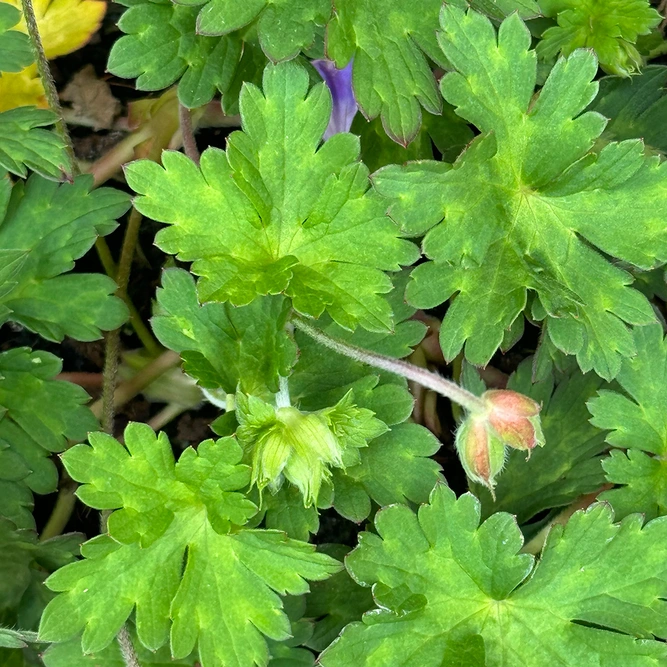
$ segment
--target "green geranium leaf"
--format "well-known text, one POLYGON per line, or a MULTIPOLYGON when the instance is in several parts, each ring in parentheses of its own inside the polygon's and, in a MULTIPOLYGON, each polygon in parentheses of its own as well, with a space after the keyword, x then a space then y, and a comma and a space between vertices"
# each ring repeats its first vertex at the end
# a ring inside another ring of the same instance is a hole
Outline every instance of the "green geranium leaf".
POLYGON ((649 0, 539 0, 543 15, 556 18, 558 25, 546 29, 537 47, 538 56, 549 60, 560 54, 567 56, 580 47, 594 49, 602 67, 610 73, 627 76, 638 70, 644 62, 636 46, 639 35, 647 35, 663 20, 658 11, 650 6, 649 0))
MULTIPOLYGON (((85 439, 88 432, 98 427, 96 419, 85 404, 89 401, 89 395, 80 387, 70 383, 53 379, 61 370, 62 362, 50 353, 39 351, 32 352, 27 348, 16 348, 0 354, 0 479, 9 482, 20 482, 36 493, 50 493, 56 489, 58 478, 56 467, 50 459, 51 453, 63 451, 66 447, 68 439, 78 441, 85 439)), ((20 506, 22 495, 14 498, 20 506)), ((17 507, 12 514, 12 519, 16 520, 17 507)), ((20 521, 25 528, 25 521, 20 521)))
POLYGON ((449 0, 449 4, 462 9, 467 9, 468 7, 493 19, 501 21, 514 12, 518 13, 521 18, 528 19, 539 17, 542 14, 538 3, 533 0, 449 0))
POLYGON ((604 664, 659 665, 667 658, 665 643, 656 639, 667 636, 663 600, 667 587, 667 572, 661 546, 667 538, 667 522, 658 519, 642 527, 642 516, 635 515, 616 525, 609 505, 599 504, 584 512, 577 512, 566 525, 552 528, 539 563, 527 554, 519 554, 523 539, 512 515, 497 512, 481 525, 479 502, 468 493, 458 499, 446 486, 438 484, 428 505, 422 506, 417 514, 400 504, 379 511, 375 523, 378 533, 362 533, 359 546, 345 559, 352 576, 364 586, 372 586, 377 608, 343 630, 342 637, 321 655, 320 662, 325 667, 408 665, 434 667, 449 664, 513 666, 530 660, 530 664, 559 664, 574 667, 591 667, 604 664), (462 651, 468 651, 471 645, 477 648, 465 663, 460 660, 462 651))
POLYGON ((601 463, 603 453, 607 448, 603 432, 591 424, 586 402, 594 396, 603 383, 601 379, 593 374, 582 375, 576 368, 569 374, 559 375, 557 383, 552 378, 532 384, 532 359, 526 359, 511 377, 506 387, 529 396, 542 405, 540 416, 546 444, 533 450, 528 461, 525 452, 511 449, 504 469, 498 478, 495 490, 496 498, 494 503, 487 489, 477 484, 474 491, 483 502, 483 514, 487 516, 497 511, 505 511, 514 514, 521 525, 542 511, 568 505, 584 494, 595 492, 604 484, 605 478, 601 463))
POLYGON ((505 20, 497 33, 488 18, 445 5, 442 15, 441 48, 457 70, 444 76, 441 86, 444 97, 457 108, 457 112, 483 131, 455 163, 421 162, 380 170, 373 179, 380 192, 394 199, 389 212, 407 234, 425 235, 424 251, 432 260, 415 269, 406 296, 417 307, 432 307, 457 294, 441 326, 441 345, 446 359, 454 359, 465 344, 466 359, 477 365, 486 365, 526 306, 529 289, 536 294, 530 314, 533 319, 547 320, 547 333, 555 347, 575 356, 584 373, 591 369, 609 380, 618 374, 622 359, 634 355, 635 347, 629 325, 650 324, 656 317, 644 296, 629 286, 633 278, 594 249, 646 270, 667 261, 667 228, 663 223, 665 167, 657 157, 645 157, 640 140, 608 144, 598 155, 589 151, 605 126, 605 119, 595 112, 582 113, 597 93, 595 56, 581 49, 556 64, 538 96, 533 98, 536 75, 536 56, 530 48, 530 33, 516 14, 505 20))
POLYGON ((327 28, 327 54, 341 69, 354 57, 353 84, 356 99, 365 116, 370 119, 380 116, 385 129, 392 138, 405 146, 415 138, 421 123, 421 107, 432 114, 440 114, 442 103, 428 59, 444 66, 445 60, 437 45, 438 14, 442 5, 441 0, 417 0, 409 5, 399 0, 384 1, 381 11, 373 0, 335 0, 336 11, 327 28))
POLYGON ((163 345, 180 353, 184 361, 184 370, 206 388, 220 388, 226 393, 235 393, 239 385, 242 391, 259 396, 278 392, 278 376, 287 376, 296 358, 295 346, 285 331, 285 325, 289 312, 289 304, 283 297, 275 296, 258 299, 247 306, 236 308, 229 304, 215 303, 200 304, 193 279, 187 271, 170 268, 163 273, 163 287, 157 293, 158 308, 151 322, 157 337, 163 345))
POLYGON ((14 630, 10 628, 6 628, 0 627, 0 647, 14 649, 27 647, 29 643, 33 643, 37 641, 37 633, 29 631, 19 630, 14 630))
POLYGON ((643 139, 647 146, 667 153, 667 133, 664 128, 667 121, 667 98, 664 94, 664 87, 667 82, 667 67, 659 65, 650 65, 640 73, 628 78, 613 76, 604 77, 599 81, 600 89, 590 108, 609 118, 603 137, 621 141, 637 137, 643 139))
POLYGON ((115 284, 108 277, 98 274, 66 273, 74 267, 74 260, 88 252, 98 235, 110 234, 118 224, 114 221, 127 210, 129 203, 126 194, 109 188, 101 188, 91 192, 92 176, 79 176, 73 184, 58 184, 34 175, 25 183, 19 182, 12 186, 7 176, 0 181, 0 324, 9 321, 17 322, 50 340, 59 341, 68 336, 85 341, 101 338, 101 331, 117 328, 127 318, 127 310, 123 302, 113 295, 115 284))
POLYGON ((181 103, 188 108, 200 107, 209 102, 217 92, 225 93, 230 87, 243 50, 241 39, 236 36, 210 37, 198 35, 196 31, 197 9, 178 4, 142 1, 131 6, 121 17, 118 26, 126 35, 115 42, 109 55, 108 68, 112 73, 125 78, 137 77, 136 86, 141 90, 161 90, 179 81, 178 96, 181 103))
POLYGON ((18 24, 21 18, 21 14, 17 8, 6 3, 0 3, 0 77, 2 72, 18 72, 33 62, 33 53, 28 36, 11 28, 18 24))
POLYGON ((305 579, 322 580, 341 569, 337 562, 304 543, 291 540, 279 531, 240 529, 258 509, 239 491, 249 484, 251 470, 240 463, 242 450, 233 438, 204 441, 197 450, 187 449, 175 465, 169 440, 163 434, 157 437, 147 425, 133 423, 125 430, 125 447, 111 437, 101 433, 90 435, 91 446, 77 445, 61 457, 71 477, 84 483, 77 493, 85 503, 98 509, 118 509, 108 518, 109 535, 100 535, 82 546, 84 560, 60 569, 46 581, 48 587, 61 593, 46 608, 40 626, 40 640, 65 642, 83 630, 82 645, 84 653, 100 651, 109 645, 134 609, 139 642, 149 650, 157 650, 169 640, 173 658, 184 659, 198 646, 198 657, 202 667, 216 667, 221 664, 266 665, 270 656, 264 636, 280 641, 290 636, 290 622, 282 610, 281 594, 301 595, 309 590, 305 579))
POLYGON ((399 230, 385 214, 386 202, 368 187, 368 170, 358 160, 359 140, 351 134, 337 134, 319 147, 331 110, 331 95, 323 83, 308 91, 308 71, 294 63, 267 66, 264 77, 264 92, 246 83, 241 96, 241 113, 245 130, 229 136, 227 152, 212 148, 202 154, 200 170, 180 152, 163 153, 163 168, 151 161, 132 162, 125 170, 131 187, 141 195, 134 204, 144 214, 172 226, 159 232, 155 242, 164 250, 193 263, 192 271, 199 276, 198 290, 201 301, 230 301, 237 306, 250 303, 259 295, 285 293, 299 313, 317 317, 326 309, 341 326, 353 329, 357 324, 374 331, 388 331, 392 326, 391 308, 381 295, 391 290, 391 282, 382 270, 394 271, 416 260, 416 246, 400 238, 399 230))
MULTIPOLYGON (((21 529, 35 529, 35 522, 32 514, 33 504, 33 495, 29 488, 21 481, 16 482, 0 479, 0 516, 5 517, 21 529)), ((50 479, 55 476, 49 474, 50 479)))
MULTIPOLYGON (((264 520, 267 528, 283 531, 291 538, 307 542, 312 534, 317 534, 320 525, 318 511, 318 506, 314 505, 305 508, 303 497, 299 489, 293 485, 284 484, 275 492, 264 492, 261 497, 260 512, 256 518, 264 520)), ((321 498, 326 494, 320 493, 321 498)))
POLYGON ((12 173, 26 178, 28 168, 46 177, 59 178, 68 166, 68 159, 63 142, 55 132, 41 128, 54 124, 57 117, 52 111, 28 107, 21 107, 0 113, 0 166, 12 173))
POLYGON ((197 20, 197 33, 204 35, 224 35, 240 30, 254 22, 262 49, 270 59, 276 62, 293 58, 302 50, 308 49, 314 42, 319 29, 325 25, 331 13, 331 0, 246 0, 242 3, 231 0, 186 0, 183 4, 194 5, 204 5, 197 20))
MULTIPOLYGON (((325 581, 312 583, 311 591, 306 597, 306 616, 315 620, 315 625, 312 636, 305 644, 313 649, 321 652, 334 640, 348 623, 361 620, 362 615, 373 607, 373 598, 370 590, 356 584, 347 571, 343 570, 325 581)), ((319 547, 320 551, 342 561, 351 549, 347 546, 336 544, 324 544, 319 547)))
POLYGON ((602 462, 608 481, 621 486, 603 493, 599 498, 608 500, 621 518, 632 512, 642 512, 649 518, 667 514, 667 344, 664 339, 661 326, 657 324, 634 330, 638 356, 624 361, 617 381, 623 391, 602 390, 589 404, 593 425, 612 431, 607 436, 607 443, 626 451, 615 450, 602 462))

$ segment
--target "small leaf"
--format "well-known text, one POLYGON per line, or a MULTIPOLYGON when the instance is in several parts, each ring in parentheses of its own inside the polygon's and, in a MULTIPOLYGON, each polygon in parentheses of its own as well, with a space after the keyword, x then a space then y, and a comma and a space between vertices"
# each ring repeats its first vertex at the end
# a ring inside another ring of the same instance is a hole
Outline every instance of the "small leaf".
POLYGON ((101 188, 91 192, 92 180, 90 176, 79 176, 73 184, 57 184, 33 174, 25 185, 21 181, 12 187, 7 177, 0 182, 0 256, 10 257, 11 261, 0 262, 0 274, 11 266, 11 275, 2 276, 4 283, 0 288, 0 323, 14 320, 50 340, 59 341, 66 335, 86 342, 101 337, 101 331, 117 328, 127 318, 127 309, 120 299, 112 295, 116 287, 111 279, 99 274, 66 273, 74 267, 74 260, 82 256, 90 249, 98 235, 106 235, 117 227, 115 220, 127 210, 129 202, 125 194, 109 188, 101 188))
POLYGON ((151 91, 165 89, 179 79, 178 96, 182 104, 190 108, 200 107, 209 102, 217 92, 225 93, 229 89, 243 50, 241 40, 237 37, 208 37, 197 35, 196 26, 197 9, 180 5, 141 2, 133 4, 121 17, 118 26, 126 35, 115 42, 109 55, 108 68, 110 72, 124 78, 138 77, 136 83, 138 89, 151 91))
POLYGON ((44 176, 59 179, 68 166, 68 159, 63 142, 55 132, 41 128, 51 125, 55 122, 56 116, 52 111, 23 107, 0 113, 0 166, 12 173, 25 178, 28 168, 44 176))
POLYGON ((0 4, 0 79, 3 72, 18 72, 33 62, 33 55, 31 45, 28 37, 17 30, 12 30, 19 22, 21 18, 20 12, 5 1, 0 4))

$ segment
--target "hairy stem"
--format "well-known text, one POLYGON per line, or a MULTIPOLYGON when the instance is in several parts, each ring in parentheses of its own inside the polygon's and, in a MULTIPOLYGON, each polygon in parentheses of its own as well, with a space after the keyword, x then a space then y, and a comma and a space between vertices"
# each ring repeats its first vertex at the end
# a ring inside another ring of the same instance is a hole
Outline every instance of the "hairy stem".
POLYGON ((26 22, 27 29, 31 42, 39 75, 45 91, 48 106, 57 116, 55 123, 55 129, 65 146, 70 165, 69 171, 66 175, 70 181, 79 173, 70 136, 63 118, 63 114, 58 95, 45 53, 38 27, 32 0, 21 0, 23 14, 26 22))
POLYGON ((185 154, 198 166, 200 162, 200 156, 194 135, 191 110, 179 103, 179 119, 182 138, 185 154))
POLYGON ((141 665, 136 654, 127 626, 127 624, 121 628, 117 636, 117 639, 123 659, 125 663, 126 667, 141 667, 141 665))
MULTIPOLYGON (((112 416, 115 410, 125 404, 139 393, 150 384, 165 373, 176 366, 180 363, 180 357, 177 353, 167 350, 154 360, 143 368, 134 376, 125 382, 118 385, 115 389, 111 403, 112 416)), ((95 402, 91 407, 92 412, 99 418, 103 415, 106 404, 104 398, 95 402)))
POLYGON ((457 384, 419 366, 384 355, 366 350, 332 337, 310 324, 306 319, 298 315, 293 317, 292 321, 295 326, 321 344, 340 354, 382 370, 401 376, 428 388, 460 405, 470 412, 478 412, 484 410, 484 404, 478 397, 464 389, 457 384))

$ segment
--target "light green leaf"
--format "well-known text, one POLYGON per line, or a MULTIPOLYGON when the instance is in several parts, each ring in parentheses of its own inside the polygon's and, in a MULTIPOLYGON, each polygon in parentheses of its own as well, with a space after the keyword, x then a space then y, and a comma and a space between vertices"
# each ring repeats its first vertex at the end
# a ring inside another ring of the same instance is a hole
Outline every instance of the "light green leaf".
POLYGON ((342 326, 351 329, 358 324, 372 331, 386 331, 392 327, 391 309, 382 295, 392 288, 384 270, 395 271, 417 259, 417 248, 401 238, 397 227, 385 216, 386 202, 368 187, 368 169, 356 160, 360 151, 357 137, 339 133, 318 148, 331 113, 331 95, 323 83, 309 91, 307 70, 291 62, 267 67, 264 77, 264 93, 252 85, 245 86, 240 100, 244 131, 229 135, 227 152, 212 148, 202 154, 200 170, 180 152, 163 153, 163 168, 151 161, 132 162, 125 170, 131 187, 141 195, 134 204, 145 215, 172 226, 159 232, 155 242, 164 250, 192 263, 192 271, 201 277, 197 286, 201 300, 231 301, 235 305, 249 304, 259 295, 285 293, 298 312, 318 318, 325 309, 342 326))
POLYGON ((197 21, 197 33, 204 35, 219 35, 228 34, 242 29, 254 22, 262 49, 270 59, 276 62, 293 58, 302 50, 306 50, 314 43, 319 28, 325 25, 331 13, 331 0, 246 0, 242 3, 232 0, 185 0, 184 4, 193 5, 203 5, 197 21))
POLYGON ((589 409, 593 417, 591 421, 597 427, 612 431, 607 436, 607 443, 626 451, 613 450, 602 464, 609 481, 622 486, 602 493, 600 498, 608 500, 621 517, 633 512, 642 512, 649 518, 667 514, 667 347, 660 324, 635 329, 637 356, 624 361, 617 380, 623 392, 603 390, 589 402, 589 409))
POLYGON ((69 165, 63 142, 55 132, 41 128, 52 125, 56 119, 56 115, 51 111, 29 107, 21 107, 0 113, 0 166, 12 173, 26 178, 28 168, 46 177, 59 178, 69 165))
POLYGON ((306 542, 310 540, 310 535, 318 532, 320 524, 317 505, 305 507, 302 494, 297 487, 290 484, 284 484, 274 493, 265 491, 261 497, 259 518, 264 518, 266 528, 283 531, 291 538, 306 542))
POLYGON ((100 188, 91 192, 92 176, 79 176, 73 184, 58 184, 33 174, 25 184, 18 182, 13 187, 7 177, 0 181, 0 324, 9 320, 17 322, 50 340, 59 341, 66 335, 86 342, 101 337, 101 331, 117 328, 127 318, 127 309, 121 300, 111 295, 115 289, 114 281, 100 274, 68 273, 76 260, 88 251, 98 236, 110 233, 118 224, 114 221, 127 210, 129 203, 126 194, 109 188, 100 188))
POLYGON ((353 85, 357 101, 365 116, 370 119, 380 116, 386 132, 397 142, 406 145, 414 139, 421 124, 421 107, 433 114, 439 114, 443 108, 428 58, 442 66, 446 62, 437 45, 438 14, 443 0, 416 0, 408 5, 400 0, 386 0, 380 12, 374 0, 336 0, 334 15, 327 28, 327 54, 341 69, 354 57, 353 74, 353 85))
POLYGON ((600 89, 598 95, 591 105, 591 109, 610 119, 603 135, 613 140, 625 140, 637 137, 643 139, 647 146, 667 153, 667 132, 664 127, 667 122, 667 98, 664 94, 664 86, 667 81, 667 67, 659 65, 649 65, 640 73, 628 78, 613 76, 605 77, 599 80, 600 89))
POLYGON ((0 6, 0 77, 2 72, 18 72, 33 62, 33 55, 31 45, 28 36, 16 30, 10 30, 21 20, 21 15, 18 9, 4 2, 0 6))
MULTIPOLYGON (((306 608, 305 615, 316 620, 312 637, 305 644, 316 651, 323 651, 339 634, 342 629, 349 623, 361 620, 362 615, 373 607, 373 599, 370 590, 356 584, 347 571, 343 570, 325 581, 313 583, 310 593, 306 597, 306 608)), ((319 547, 320 551, 342 561, 351 549, 347 546, 336 544, 324 544, 319 547)))
MULTIPOLYGON (((62 362, 52 354, 41 351, 32 352, 27 348, 16 348, 0 354, 0 479, 12 482, 20 481, 36 493, 50 493, 56 489, 58 478, 56 467, 50 458, 51 453, 63 451, 66 447, 68 439, 78 441, 85 439, 88 431, 97 429, 97 421, 86 405, 89 400, 87 393, 79 386, 66 382, 52 379, 61 371, 62 362)), ((11 517, 16 520, 15 511, 11 517)))
POLYGON ((164 272, 162 279, 163 287, 157 291, 157 309, 152 321, 153 329, 162 344, 180 353, 184 361, 184 370, 203 386, 209 388, 220 388, 227 393, 235 393, 239 386, 243 392, 262 397, 278 391, 278 377, 288 375, 296 357, 296 348, 284 329, 289 312, 289 305, 286 299, 276 296, 257 299, 248 306, 235 308, 229 304, 209 303, 201 305, 198 299, 193 278, 188 272, 180 269, 169 269, 164 272))
POLYGON ((530 317, 548 322, 547 333, 557 348, 576 357, 583 372, 593 369, 607 380, 617 375, 623 358, 636 352, 629 325, 648 324, 656 318, 648 301, 630 286, 632 277, 600 253, 646 270, 667 261, 667 231, 662 210, 667 208, 667 167, 655 157, 645 157, 640 140, 608 144, 598 155, 589 151, 606 124, 600 114, 582 112, 596 95, 594 54, 580 49, 556 64, 538 96, 533 98, 536 75, 536 56, 530 48, 530 34, 516 14, 507 18, 497 33, 488 18, 445 5, 442 16, 441 48, 457 70, 444 76, 441 86, 444 97, 483 132, 451 167, 445 163, 425 162, 380 170, 372 179, 380 192, 393 199, 389 212, 406 234, 426 235, 422 248, 431 261, 414 269, 406 297, 417 307, 432 307, 457 294, 441 326, 441 345, 446 359, 453 359, 464 346, 467 360, 485 366, 526 306, 529 289, 536 294, 530 317))
POLYGON ((109 517, 109 535, 100 535, 82 546, 83 560, 59 570, 46 581, 50 589, 61 592, 46 608, 40 625, 40 638, 46 641, 67 641, 83 630, 82 646, 84 653, 101 651, 110 643, 135 608, 138 640, 149 650, 157 650, 170 639, 172 657, 179 659, 189 656, 197 644, 201 667, 216 667, 221 664, 266 665, 270 656, 264 636, 280 641, 289 637, 291 625, 282 610, 281 594, 301 595, 309 590, 305 579, 322 580, 339 570, 339 563, 322 554, 316 554, 310 545, 289 539, 278 531, 239 529, 258 509, 240 492, 250 481, 250 468, 240 464, 242 451, 234 439, 210 440, 184 452, 176 465, 167 436, 156 437, 148 425, 132 424, 125 431, 126 448, 111 437, 101 433, 90 435, 91 446, 78 445, 62 456, 65 467, 73 478, 84 483, 77 493, 84 502, 98 509, 119 509, 109 517))
POLYGON ((636 45, 639 36, 649 34, 662 20, 661 15, 650 5, 649 0, 538 0, 545 16, 556 18, 558 25, 547 29, 537 47, 537 53, 541 58, 549 59, 561 54, 566 56, 581 47, 594 49, 602 67, 610 73, 626 76, 634 73, 644 64, 636 45))
POLYGON ((525 452, 511 450, 505 466, 497 481, 495 504, 486 489, 476 484, 475 492, 483 502, 483 515, 487 516, 500 510, 515 514, 520 525, 525 523, 543 510, 565 506, 576 500, 579 496, 599 490, 605 482, 601 456, 607 448, 603 432, 591 424, 586 402, 594 395, 604 382, 593 374, 582 375, 575 367, 572 373, 558 376, 557 384, 552 379, 531 383, 532 359, 526 359, 509 379, 508 388, 529 396, 542 405, 540 416, 546 444, 533 450, 528 461, 525 452))
POLYGON ((538 17, 542 14, 538 3, 533 0, 450 0, 449 3, 461 9, 466 9, 469 7, 476 11, 485 15, 492 19, 500 21, 516 11, 522 19, 529 19, 538 17))
POLYGON ((657 639, 667 636, 663 599, 667 590, 667 568, 660 548, 667 538, 667 522, 657 519, 642 528, 642 516, 635 515, 615 525, 610 507, 601 503, 574 515, 567 525, 552 528, 539 563, 527 554, 519 554, 523 539, 512 515, 496 513, 479 526, 480 510, 478 501, 468 493, 457 500, 451 490, 440 484, 434 491, 429 505, 422 506, 417 515, 403 505, 382 509, 374 520, 378 533, 362 533, 359 546, 346 559, 346 567, 363 586, 372 586, 377 608, 344 630, 341 638, 320 656, 323 667, 385 667, 390 664, 408 667, 439 667, 456 661, 442 662, 446 650, 461 650, 471 641, 485 648, 486 660, 459 663, 513 667, 524 664, 556 664, 572 667, 661 665, 667 657, 665 643, 657 639))
POLYGON ((210 37, 197 35, 196 27, 197 9, 169 2, 165 4, 146 0, 138 3, 133 3, 120 19, 118 26, 126 35, 115 42, 109 55, 108 68, 110 72, 124 78, 137 78, 136 84, 138 89, 151 91, 165 89, 178 80, 178 97, 182 104, 189 108, 200 107, 209 102, 217 92, 225 93, 230 87, 243 50, 242 43, 238 36, 210 37))

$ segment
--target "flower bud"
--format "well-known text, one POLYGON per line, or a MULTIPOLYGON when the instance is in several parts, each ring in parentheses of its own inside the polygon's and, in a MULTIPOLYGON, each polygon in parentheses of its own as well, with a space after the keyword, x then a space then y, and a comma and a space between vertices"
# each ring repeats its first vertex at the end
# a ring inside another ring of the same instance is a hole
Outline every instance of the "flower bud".
POLYGON ((496 477, 504 467, 506 447, 484 415, 471 415, 465 419, 457 431, 455 444, 460 460, 467 475, 470 479, 487 487, 495 500, 494 490, 496 477))
POLYGON ((528 397, 512 390, 488 390, 480 397, 483 403, 483 408, 469 414, 462 423, 456 435, 456 448, 465 471, 470 479, 486 486, 494 497, 495 478, 501 471, 505 463, 506 446, 528 452, 528 458, 534 446, 541 446, 545 444, 539 416, 540 405, 528 397))
POLYGON ((487 408, 486 415, 489 422, 503 442, 510 447, 528 452, 528 459, 534 446, 544 446, 545 442, 541 426, 539 414, 541 408, 539 404, 530 398, 520 393, 510 390, 489 390, 481 396, 487 408))

